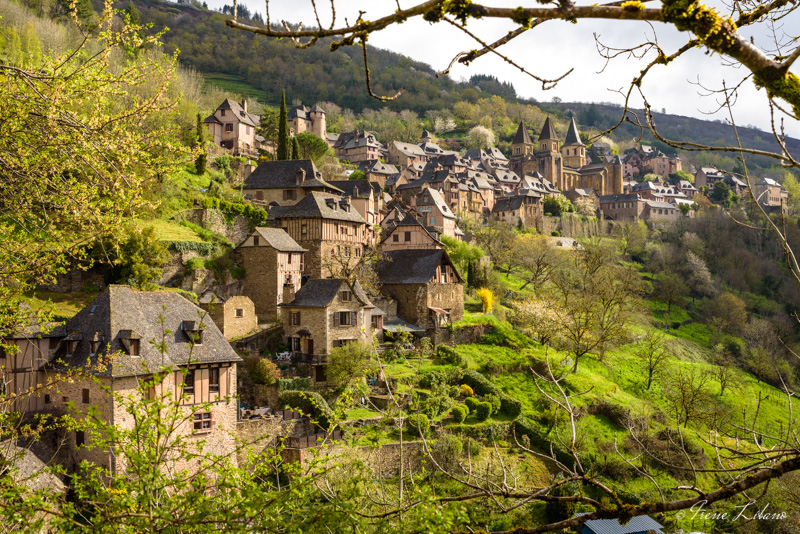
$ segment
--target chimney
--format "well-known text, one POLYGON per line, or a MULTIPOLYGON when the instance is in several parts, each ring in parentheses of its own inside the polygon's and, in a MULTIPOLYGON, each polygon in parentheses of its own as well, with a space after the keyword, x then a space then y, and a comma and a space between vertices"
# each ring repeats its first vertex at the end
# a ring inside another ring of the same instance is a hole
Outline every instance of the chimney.
POLYGON ((247 112, 247 101, 244 97, 241 103, 243 109, 246 114, 247 112))
POLYGON ((305 180, 306 173, 304 169, 301 168, 296 171, 296 185, 301 185, 305 180))
POLYGON ((282 303, 289 303, 293 301, 295 293, 295 288, 294 284, 285 284, 283 287, 283 298, 282 303))

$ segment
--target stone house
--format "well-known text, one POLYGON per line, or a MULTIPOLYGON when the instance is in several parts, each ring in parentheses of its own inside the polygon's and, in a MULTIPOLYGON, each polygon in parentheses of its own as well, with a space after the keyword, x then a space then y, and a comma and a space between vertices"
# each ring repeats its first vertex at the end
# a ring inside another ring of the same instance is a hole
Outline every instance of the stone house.
POLYGON ((523 227, 534 227, 538 218, 542 216, 543 210, 542 196, 538 193, 531 190, 525 189, 512 196, 500 197, 496 202, 492 210, 492 216, 499 220, 515 226, 519 225, 521 220, 523 227))
POLYGON ((360 162, 359 168, 365 175, 366 180, 370 182, 375 182, 379 184, 381 189, 385 188, 387 181, 394 177, 399 176, 400 172, 395 166, 386 164, 378 160, 360 162))
POLYGON ((593 189, 583 189, 577 188, 572 190, 571 190, 564 193, 564 196, 572 202, 573 204, 580 199, 587 199, 591 202, 594 207, 596 212, 600 207, 600 203, 599 198, 596 194, 593 189))
POLYGON ((642 217, 645 207, 645 201, 635 193, 626 194, 604 195, 599 197, 601 213, 607 218, 620 221, 635 221, 642 217))
POLYGON ((695 174, 695 185, 698 189, 705 186, 711 188, 716 181, 723 180, 725 176, 724 173, 713 167, 700 167, 695 174))
POLYGON ((387 227, 386 234, 381 243, 381 252, 388 252, 398 250, 429 249, 438 249, 443 248, 443 244, 430 232, 410 213, 406 213, 404 217, 400 220, 387 227))
POLYGON ((308 132, 312 133, 325 140, 327 131, 326 120, 326 116, 324 110, 317 104, 310 109, 303 105, 298 105, 291 108, 287 113, 287 121, 290 127, 290 134, 293 136, 299 133, 308 132))
POLYGON ((286 340, 290 347, 293 363, 310 366, 310 376, 317 382, 326 382, 324 366, 332 349, 348 342, 355 341, 372 342, 372 311, 375 307, 371 302, 357 281, 351 285, 344 279, 316 279, 308 281, 297 293, 292 301, 282 304, 282 318, 286 340))
POLYGON ((226 298, 221 297, 209 290, 204 293, 198 300, 199 306, 208 313, 208 315, 228 340, 241 337, 253 331, 258 325, 258 318, 255 312, 255 305, 251 299, 243 295, 233 296, 226 298))
POLYGON ((381 186, 376 182, 370 182, 366 180, 343 180, 339 181, 331 181, 330 184, 343 191, 346 196, 350 198, 351 204, 364 219, 367 225, 368 244, 374 243, 376 237, 373 226, 380 224, 380 214, 383 207, 383 196, 381 186))
POLYGON ((688 198, 693 198, 698 191, 697 187, 693 184, 687 180, 680 180, 676 186, 676 188, 684 194, 688 198))
POLYGON ((676 220, 681 216, 681 212, 677 205, 661 201, 645 200, 645 208, 643 214, 643 218, 649 221, 656 222, 668 222, 676 220))
MULTIPOLYGON (((169 395, 186 418, 178 430, 219 455, 230 455, 235 449, 234 431, 237 419, 237 363, 241 360, 206 312, 175 292, 145 292, 118 285, 111 285, 60 329, 47 334, 27 332, 11 340, 22 350, 12 357, 4 353, 6 375, 26 375, 21 380, 38 388, 26 400, 25 413, 73 413, 80 418, 92 409, 107 422, 123 428, 132 428, 135 422, 122 401, 125 397, 135 400, 143 395, 169 395), (44 387, 54 376, 67 371, 75 373, 74 380, 44 387), (163 376, 163 381, 154 389, 146 390, 142 384, 157 373, 163 376), (164 341, 160 351, 154 340, 164 341)), ((81 430, 68 432, 65 445, 70 468, 85 460, 117 470, 124 466, 124 459, 99 448, 90 448, 92 436, 81 430)), ((175 464, 174 469, 193 469, 194 463, 175 464)))
POLYGON ((405 181, 405 183, 420 179, 425 173, 426 163, 412 163, 407 166, 403 167, 401 171, 401 176, 405 181))
POLYGON ((269 219, 275 226, 284 230, 302 247, 306 250, 304 275, 310 278, 326 278, 344 262, 352 266, 361 261, 367 239, 367 226, 365 220, 352 205, 349 198, 313 191, 293 206, 277 206, 269 209, 269 219))
POLYGON ((440 191, 432 188, 425 188, 416 199, 416 206, 417 210, 423 218, 425 226, 434 228, 439 234, 451 237, 456 238, 456 218, 440 191))
POLYGON ((262 146, 263 138, 255 134, 260 122, 259 116, 248 113, 246 99, 240 103, 230 99, 225 99, 215 112, 204 120, 214 144, 229 149, 236 155, 242 154, 247 155, 256 155, 256 149, 262 146))
POLYGON ((337 158, 348 161, 354 164, 368 161, 381 159, 385 151, 384 147, 378 142, 376 137, 373 133, 361 130, 357 130, 346 134, 341 134, 334 146, 334 151, 337 158))
POLYGON ((441 328, 450 322, 463 320, 464 296, 463 280, 444 249, 392 250, 384 253, 385 259, 378 263, 376 269, 381 285, 381 292, 397 301, 397 314, 401 319, 418 327, 429 329, 441 328))
POLYGON ((428 160, 428 155, 419 145, 397 141, 393 141, 388 148, 388 163, 401 166, 401 168, 405 168, 411 165, 416 164, 424 165, 428 160))
POLYGON ((343 195, 342 191, 324 180, 312 161, 308 160, 287 160, 283 161, 262 161, 251 174, 246 178, 242 187, 242 194, 254 204, 274 206, 288 206, 296 203, 313 191, 337 195, 343 195))
POLYGON ((788 198, 788 192, 776 180, 769 178, 764 178, 753 185, 753 193, 758 203, 765 208, 779 208, 783 205, 785 205, 788 198))
POLYGON ((235 249, 240 265, 246 270, 241 292, 254 303, 254 309, 259 322, 275 321, 279 316, 280 312, 279 304, 292 300, 295 293, 300 289, 304 267, 306 249, 299 245, 284 229, 277 228, 258 227, 235 249))

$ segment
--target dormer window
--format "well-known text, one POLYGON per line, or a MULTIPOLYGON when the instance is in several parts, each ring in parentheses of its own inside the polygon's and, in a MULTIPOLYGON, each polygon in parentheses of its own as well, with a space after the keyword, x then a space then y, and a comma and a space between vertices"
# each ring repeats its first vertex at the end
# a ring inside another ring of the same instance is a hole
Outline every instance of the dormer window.
POLYGON ((348 302, 352 300, 352 292, 348 290, 340 292, 340 300, 344 302, 348 302))
POLYGON ((128 354, 132 356, 139 356, 140 354, 140 340, 138 339, 132 339, 131 338, 129 347, 128 354))
POLYGON ((195 345, 203 345, 203 330, 200 324, 195 321, 182 321, 181 326, 182 329, 185 333, 189 341, 195 345))

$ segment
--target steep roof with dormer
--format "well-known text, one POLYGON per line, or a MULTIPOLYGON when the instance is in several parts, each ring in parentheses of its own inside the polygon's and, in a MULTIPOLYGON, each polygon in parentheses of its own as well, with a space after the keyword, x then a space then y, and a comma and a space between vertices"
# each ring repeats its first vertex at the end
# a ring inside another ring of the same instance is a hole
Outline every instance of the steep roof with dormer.
POLYGON ((296 218, 317 218, 365 223, 361 215, 350 205, 349 201, 343 199, 339 196, 314 191, 308 194, 296 204, 289 206, 274 206, 269 211, 269 220, 273 221, 281 219, 296 218))

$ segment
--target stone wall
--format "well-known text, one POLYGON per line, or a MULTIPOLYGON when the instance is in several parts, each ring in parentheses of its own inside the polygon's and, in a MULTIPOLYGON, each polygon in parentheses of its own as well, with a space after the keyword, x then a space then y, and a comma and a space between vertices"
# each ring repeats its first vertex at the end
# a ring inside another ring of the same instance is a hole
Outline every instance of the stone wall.
POLYGON ((401 458, 404 473, 415 473, 420 471, 424 455, 421 442, 412 441, 403 443, 402 448, 399 443, 385 444, 375 448, 367 446, 361 447, 350 447, 335 443, 329 444, 327 448, 283 449, 282 454, 283 461, 289 463, 298 462, 302 464, 319 457, 328 457, 333 464, 338 464, 345 468, 349 465, 361 462, 377 476, 384 478, 398 476, 401 464, 401 458))
POLYGON ((236 246, 242 242, 250 234, 250 226, 248 220, 239 215, 231 217, 218 210, 213 209, 197 208, 198 209, 187 210, 184 214, 186 220, 226 237, 236 246))
POLYGON ((605 220, 585 217, 574 214, 565 214, 560 217, 554 217, 544 216, 538 219, 536 225, 537 230, 546 235, 550 235, 554 231, 558 231, 562 236, 576 238, 600 236, 604 236, 608 234, 608 222, 605 220))
POLYGON ((428 334, 434 345, 444 344, 451 345, 472 344, 479 343, 484 335, 490 334, 493 330, 493 326, 484 324, 479 324, 475 325, 468 325, 451 329, 447 328, 442 328, 434 330, 430 330, 428 334))
POLYGON ((107 286, 106 282, 111 273, 111 267, 107 265, 97 265, 87 270, 76 266, 65 273, 57 275, 55 280, 49 284, 41 284, 37 286, 38 289, 55 292, 66 293, 79 292, 90 288, 94 291, 101 290, 107 286))

